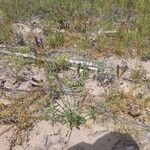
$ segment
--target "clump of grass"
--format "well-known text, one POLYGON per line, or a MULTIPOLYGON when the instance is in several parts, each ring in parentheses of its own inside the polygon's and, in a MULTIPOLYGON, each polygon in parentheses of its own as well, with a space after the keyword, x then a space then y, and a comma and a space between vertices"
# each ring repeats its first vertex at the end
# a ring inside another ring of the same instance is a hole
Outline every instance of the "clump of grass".
POLYGON ((57 33, 54 33, 51 35, 47 37, 47 44, 48 44, 50 48, 57 48, 61 46, 62 46, 65 41, 64 34, 60 32, 55 32, 57 33))
POLYGON ((6 23, 4 26, 4 24, 0 25, 0 43, 9 43, 11 40, 12 32, 11 27, 12 26, 6 23))
POLYGON ((87 38, 84 36, 80 36, 82 37, 78 38, 77 42, 77 46, 82 50, 87 50, 89 48, 89 44, 87 38))
POLYGON ((1 18, 1 15, 0 13, 0 19, 1 19, 0 22, 0 44, 5 43, 9 43, 11 40, 12 34, 12 30, 11 23, 6 17, 5 19, 6 16, 3 17, 2 15, 3 18, 1 18))
POLYGON ((83 124, 84 122, 85 124, 85 120, 86 121, 84 117, 79 114, 78 114, 75 112, 71 110, 67 110, 69 111, 65 111, 64 114, 64 118, 65 122, 69 124, 70 129, 73 129, 71 128, 75 127, 79 129, 79 126, 83 124))
POLYGON ((116 103, 118 103, 123 97, 123 92, 119 91, 114 91, 116 92, 111 92, 109 96, 108 94, 107 101, 107 102, 111 104, 116 103))
POLYGON ((51 35, 54 28, 55 29, 59 28, 59 27, 58 23, 53 21, 54 20, 46 19, 44 21, 43 19, 42 26, 43 24, 43 29, 46 36, 51 35))
POLYGON ((108 40, 109 40, 106 36, 102 35, 101 36, 99 35, 94 43, 93 42, 94 48, 93 46, 94 50, 96 50, 100 52, 104 52, 105 50, 106 48, 107 50, 108 44, 108 40))
POLYGON ((53 72, 61 72, 59 71, 68 69, 69 65, 67 61, 67 57, 63 55, 64 56, 57 56, 53 59, 51 63, 46 62, 45 64, 46 68, 48 74, 51 74, 53 72))
POLYGON ((53 123, 59 122, 63 124, 67 124, 71 130, 74 128, 74 127, 79 129, 80 125, 84 124, 86 121, 85 117, 76 106, 74 106, 71 108, 70 109, 70 105, 69 103, 65 103, 61 98, 60 102, 55 102, 46 109, 44 115, 48 121, 50 118, 53 123))
MULTIPOLYGON (((19 0, 14 1, 8 0, 0 0, 0 8, 9 19, 17 21, 20 20, 27 20, 34 16, 40 16, 46 20, 45 26, 48 37, 47 38, 47 43, 50 48, 56 48, 63 45, 65 39, 63 33, 53 33, 51 36, 49 31, 52 27, 57 28, 66 22, 70 21, 71 27, 71 31, 73 28, 73 32, 87 33, 87 31, 93 29, 95 32, 95 26, 97 31, 98 30, 102 29, 107 30, 118 30, 118 36, 114 38, 104 36, 100 36, 100 38, 92 43, 92 48, 100 51, 101 52, 105 51, 109 48, 112 48, 117 55, 122 56, 131 56, 134 49, 139 57, 145 57, 150 55, 149 50, 149 9, 150 4, 148 0, 142 1, 138 1, 134 3, 128 0, 108 2, 107 0, 101 1, 96 0, 94 1, 86 1, 84 4, 82 1, 66 0, 61 0, 56 2, 53 0, 39 0, 38 2, 35 0, 25 0, 27 1, 19 0), (87 28, 87 22, 91 19, 94 23, 91 28, 87 28)), ((10 38, 11 32, 10 26, 5 23, 0 28, 0 42, 6 42, 10 38)), ((78 40, 78 46, 84 49, 89 48, 89 41, 83 38, 84 39, 78 40)))
POLYGON ((85 21, 85 20, 78 19, 74 21, 74 27, 73 27, 75 31, 82 33, 85 33, 86 32, 85 21))

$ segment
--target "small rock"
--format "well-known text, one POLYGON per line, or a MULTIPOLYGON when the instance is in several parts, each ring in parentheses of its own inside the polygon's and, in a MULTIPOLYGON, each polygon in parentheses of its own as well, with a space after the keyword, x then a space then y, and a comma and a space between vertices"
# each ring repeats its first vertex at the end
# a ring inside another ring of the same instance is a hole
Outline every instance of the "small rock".
POLYGON ((36 28, 32 31, 34 38, 35 36, 43 38, 44 36, 43 30, 39 28, 36 28))
POLYGON ((26 45, 30 43, 31 42, 32 32, 31 27, 27 25, 20 23, 16 23, 12 25, 13 30, 14 34, 15 36, 16 34, 16 44, 22 45, 26 45))

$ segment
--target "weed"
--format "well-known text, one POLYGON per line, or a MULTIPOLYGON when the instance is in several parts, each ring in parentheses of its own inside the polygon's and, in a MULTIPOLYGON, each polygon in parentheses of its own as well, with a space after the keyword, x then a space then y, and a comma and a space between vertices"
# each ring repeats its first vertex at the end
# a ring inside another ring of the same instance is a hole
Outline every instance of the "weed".
POLYGON ((53 105, 51 105, 45 110, 44 117, 46 117, 46 119, 51 119, 51 120, 53 123, 60 122, 60 123, 69 125, 70 129, 74 128, 74 127, 79 129, 79 126, 84 123, 85 123, 86 120, 84 116, 80 111, 75 105, 72 107, 70 107, 69 100, 66 102, 65 103, 63 99, 58 100, 60 101, 56 101, 51 104, 53 105))
POLYGON ((106 65, 105 61, 106 60, 97 62, 97 75, 96 79, 103 85, 104 84, 108 84, 113 82, 115 75, 114 68, 113 67, 107 68, 106 65))
POLYGON ((74 91, 82 93, 84 92, 84 88, 85 82, 84 84, 84 79, 75 79, 77 80, 70 81, 67 83, 67 87, 68 85, 72 91, 74 91))
MULTIPOLYGON (((50 66, 46 63, 46 66, 48 78, 50 86, 50 97, 53 99, 52 104, 46 110, 43 117, 44 117, 47 119, 51 119, 52 123, 59 122, 63 124, 68 124, 71 130, 73 127, 79 128, 79 126, 85 122, 85 118, 84 118, 83 114, 81 114, 79 109, 74 104, 73 107, 71 107, 70 100, 65 101, 65 99, 62 99, 61 96, 65 94, 66 94, 63 90, 63 84, 57 75, 58 67, 60 67, 60 63, 53 62, 57 64, 50 66), (53 66, 55 66, 54 68, 53 70, 53 66), (57 70, 55 69, 56 67, 57 69, 57 70)), ((71 81, 67 79, 67 81, 65 84, 70 87, 72 91, 76 90, 81 91, 81 88, 83 91, 84 85, 84 80, 77 80, 71 81)))
POLYGON ((98 110, 97 109, 95 106, 91 106, 89 110, 89 114, 88 112, 89 117, 95 120, 96 119, 98 110))
POLYGON ((82 69, 84 70, 81 72, 81 76, 83 79, 87 79, 89 74, 89 70, 87 65, 85 64, 86 65, 82 65, 81 68, 82 69))
POLYGON ((99 76, 103 76, 103 74, 105 71, 106 66, 105 61, 101 61, 97 63, 97 73, 101 75, 99 76))
POLYGON ((84 117, 83 117, 79 114, 76 113, 71 110, 69 111, 65 111, 64 114, 64 118, 66 123, 69 123, 69 127, 72 129, 74 127, 78 128, 79 130, 79 126, 84 123, 86 122, 84 121, 86 121, 84 117))
POLYGON ((57 33, 53 33, 51 36, 47 37, 47 43, 50 47, 51 48, 59 48, 57 47, 62 46, 65 40, 64 38, 64 34, 59 32, 55 32, 57 33))
POLYGON ((61 84, 59 80, 59 78, 57 74, 59 72, 62 70, 66 70, 67 69, 69 65, 67 61, 65 56, 57 56, 56 58, 55 56, 55 60, 54 58, 50 63, 46 61, 45 62, 45 69, 46 73, 50 88, 50 92, 49 96, 51 96, 51 98, 55 100, 56 99, 60 98, 60 95, 63 94, 64 94, 62 90, 61 84))
POLYGON ((138 69, 132 69, 131 71, 130 78, 135 81, 137 82, 138 81, 142 80, 142 79, 144 75, 143 72, 145 71, 141 68, 136 68, 138 69))
POLYGON ((57 80, 53 80, 55 81, 51 82, 50 87, 51 85, 51 96, 53 99, 57 99, 61 97, 60 96, 62 93, 61 86, 60 88, 60 84, 57 80))
POLYGON ((116 75, 118 80, 119 82, 119 80, 124 74, 127 70, 128 68, 128 66, 126 65, 123 66, 117 65, 116 70, 116 75))
POLYGON ((51 75, 52 72, 59 72, 59 71, 68 69, 69 65, 67 61, 67 57, 65 56, 56 56, 51 62, 51 63, 45 61, 46 71, 47 69, 47 74, 51 75))

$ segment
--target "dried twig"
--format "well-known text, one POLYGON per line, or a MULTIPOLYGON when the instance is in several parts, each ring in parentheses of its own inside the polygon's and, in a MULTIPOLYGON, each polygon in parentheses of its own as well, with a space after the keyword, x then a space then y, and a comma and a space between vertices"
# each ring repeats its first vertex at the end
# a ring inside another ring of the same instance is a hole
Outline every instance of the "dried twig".
POLYGON ((38 59, 36 56, 29 54, 15 53, 11 52, 7 50, 0 50, 0 53, 4 55, 8 55, 21 57, 26 58, 34 59, 38 59))

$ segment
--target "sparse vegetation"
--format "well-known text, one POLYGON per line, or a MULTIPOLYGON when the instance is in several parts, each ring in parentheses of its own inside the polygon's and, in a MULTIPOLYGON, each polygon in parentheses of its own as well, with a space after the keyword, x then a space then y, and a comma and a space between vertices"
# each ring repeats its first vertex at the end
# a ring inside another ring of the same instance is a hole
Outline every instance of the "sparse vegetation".
POLYGON ((0 124, 12 125, 16 127, 18 131, 25 131, 32 128, 37 121, 45 119, 54 124, 56 123, 67 124, 72 131, 73 127, 78 129, 90 119, 94 119, 94 121, 101 121, 100 117, 104 123, 111 119, 115 122, 125 118, 132 122, 133 120, 142 126, 144 131, 149 127, 150 119, 150 101, 148 93, 150 88, 149 79, 149 70, 146 65, 149 63, 150 53, 149 44, 150 46, 150 10, 149 12, 150 4, 149 0, 114 0, 110 1, 106 0, 75 0, 4 0, 0 0, 0 49, 4 50, 0 54, 0 75, 2 76, 0 79, 0 124), (15 38, 20 38, 28 41, 25 47, 18 43, 15 38), (10 56, 5 56, 4 51, 10 51, 15 54, 10 56), (141 67, 134 67, 134 60, 142 64, 141 67), (18 25, 18 34, 13 30, 14 24, 18 25), (25 54, 27 58, 15 55, 16 53, 25 54), (5 99, 11 102, 4 105, 5 99), (72 63, 68 63, 68 60, 76 60, 72 63), (31 54, 34 58, 27 57, 31 54), (13 100, 9 97, 12 93, 13 100), (16 101, 13 95, 17 95, 16 101))

